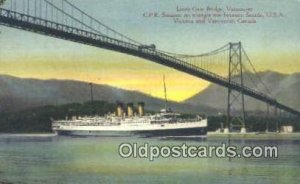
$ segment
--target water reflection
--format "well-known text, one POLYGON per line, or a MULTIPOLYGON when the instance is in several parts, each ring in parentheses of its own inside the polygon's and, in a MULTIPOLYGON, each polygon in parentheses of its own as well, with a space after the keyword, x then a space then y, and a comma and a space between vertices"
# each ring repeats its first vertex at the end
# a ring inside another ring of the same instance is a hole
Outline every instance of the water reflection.
POLYGON ((203 138, 173 139, 161 139, 153 138, 149 139, 141 138, 108 138, 102 137, 84 138, 51 136, 47 137, 13 136, 6 136, 0 135, 0 183, 93 183, 184 183, 295 183, 299 179, 300 167, 300 140, 231 140, 231 144, 237 147, 259 145, 277 145, 279 150, 279 159, 255 158, 236 158, 229 161, 225 158, 160 158, 151 163, 148 159, 136 158, 122 159, 118 154, 118 146, 124 142, 143 144, 148 143, 152 145, 180 145, 184 143, 188 145, 219 145, 223 143, 227 143, 227 140, 212 140, 203 138))

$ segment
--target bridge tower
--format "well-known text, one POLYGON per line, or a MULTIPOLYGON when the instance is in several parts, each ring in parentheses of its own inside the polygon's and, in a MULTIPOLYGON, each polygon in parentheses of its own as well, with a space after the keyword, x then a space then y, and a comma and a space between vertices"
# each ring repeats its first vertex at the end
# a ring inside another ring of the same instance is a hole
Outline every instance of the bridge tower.
MULTIPOLYGON (((234 129, 235 128, 240 128, 242 134, 246 132, 245 125, 245 114, 244 97, 244 93, 242 88, 240 91, 238 91, 232 90, 229 86, 228 88, 227 109, 227 126, 224 131, 225 133, 230 131, 234 129), (233 111, 238 108, 239 110, 233 111), (237 112, 242 112, 241 114, 237 112)), ((244 83, 243 78, 242 50, 241 42, 237 42, 239 43, 229 43, 229 69, 228 80, 230 84, 235 83, 236 83, 240 84, 243 89, 244 83)))

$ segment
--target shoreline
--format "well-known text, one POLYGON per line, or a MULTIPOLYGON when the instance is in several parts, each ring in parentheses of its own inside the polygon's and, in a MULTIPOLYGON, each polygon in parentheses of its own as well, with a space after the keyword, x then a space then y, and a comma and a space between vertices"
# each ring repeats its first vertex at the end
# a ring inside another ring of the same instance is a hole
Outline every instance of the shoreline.
POLYGON ((235 140, 242 139, 246 139, 261 140, 265 140, 272 139, 270 140, 279 139, 281 140, 284 139, 290 140, 288 139, 296 140, 300 140, 300 132, 290 133, 286 133, 270 132, 266 133, 260 132, 239 133, 238 132, 226 133, 212 132, 208 132, 207 134, 207 138, 210 139, 237 139, 235 140))
MULTIPOLYGON (((207 134, 206 138, 210 140, 230 139, 235 140, 251 139, 254 140, 277 140, 275 139, 282 140, 300 140, 300 132, 291 133, 287 133, 267 132, 269 133, 255 132, 241 133, 235 132, 229 133, 211 132, 207 132, 207 134)), ((56 133, 0 133, 0 138, 19 137, 40 137, 44 138, 51 137, 55 137, 59 135, 56 133)))

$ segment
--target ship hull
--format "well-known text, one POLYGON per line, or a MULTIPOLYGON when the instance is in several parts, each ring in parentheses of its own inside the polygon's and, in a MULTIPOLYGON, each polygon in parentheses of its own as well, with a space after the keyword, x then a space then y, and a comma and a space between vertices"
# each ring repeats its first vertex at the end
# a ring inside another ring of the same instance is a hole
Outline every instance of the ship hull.
POLYGON ((129 131, 131 130, 125 131, 110 131, 90 130, 91 131, 85 130, 56 130, 56 131, 58 135, 71 136, 92 136, 113 137, 130 137, 134 136, 141 137, 177 137, 198 136, 206 136, 207 132, 206 127, 193 127, 191 128, 170 129, 156 130, 149 130, 129 131))

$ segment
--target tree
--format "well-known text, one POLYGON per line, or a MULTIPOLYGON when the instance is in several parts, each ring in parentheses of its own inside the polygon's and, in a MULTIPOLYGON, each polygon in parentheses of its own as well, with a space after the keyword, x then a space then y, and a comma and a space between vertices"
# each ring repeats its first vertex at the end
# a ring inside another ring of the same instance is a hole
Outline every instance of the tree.
POLYGON ((3 5, 6 0, 0 0, 0 6, 3 5))

